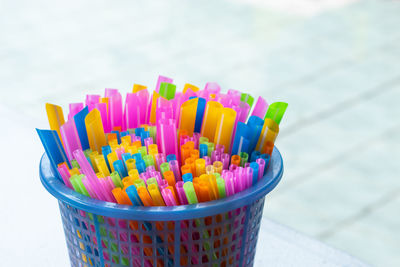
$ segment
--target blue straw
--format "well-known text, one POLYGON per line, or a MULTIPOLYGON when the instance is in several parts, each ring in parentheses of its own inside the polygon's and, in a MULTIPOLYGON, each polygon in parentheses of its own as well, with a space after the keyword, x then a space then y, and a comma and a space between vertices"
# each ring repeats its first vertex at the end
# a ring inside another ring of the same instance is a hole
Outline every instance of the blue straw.
POLYGON ((79 112, 74 116, 74 120, 78 134, 81 143, 82 149, 83 150, 85 150, 91 147, 89 145, 88 139, 85 122, 85 119, 88 113, 89 113, 88 108, 87 106, 79 112))
POLYGON ((117 160, 113 162, 113 164, 115 171, 117 171, 121 178, 122 180, 125 177, 129 176, 128 175, 123 162, 121 161, 123 160, 117 160))

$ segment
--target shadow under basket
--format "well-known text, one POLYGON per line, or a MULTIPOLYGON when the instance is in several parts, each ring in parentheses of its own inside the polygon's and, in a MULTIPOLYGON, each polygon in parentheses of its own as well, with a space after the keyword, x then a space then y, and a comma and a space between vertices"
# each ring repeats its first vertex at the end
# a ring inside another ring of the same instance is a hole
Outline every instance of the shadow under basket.
POLYGON ((256 185, 232 196, 222 199, 199 204, 170 207, 138 207, 122 205, 92 199, 75 192, 67 187, 57 178, 46 154, 43 155, 40 164, 40 177, 42 183, 49 193, 58 199, 70 260, 72 266, 226 266, 253 266, 257 241, 263 210, 265 197, 279 182, 283 173, 283 165, 280 152, 275 148, 264 176, 256 185))

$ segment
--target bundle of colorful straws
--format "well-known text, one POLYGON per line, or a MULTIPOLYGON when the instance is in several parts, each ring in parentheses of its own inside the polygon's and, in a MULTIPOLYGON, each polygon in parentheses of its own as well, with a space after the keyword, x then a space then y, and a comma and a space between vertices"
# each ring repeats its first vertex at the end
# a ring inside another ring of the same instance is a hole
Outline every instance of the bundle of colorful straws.
POLYGON ((283 102, 276 102, 270 105, 260 96, 253 107, 254 98, 248 94, 233 90, 229 90, 224 94, 217 83, 207 83, 203 91, 191 84, 186 84, 181 92, 176 92, 176 87, 170 78, 159 76, 155 91, 150 95, 146 86, 134 84, 132 93, 127 93, 124 106, 121 95, 117 89, 105 89, 105 96, 87 94, 85 103, 70 103, 67 123, 60 106, 45 104, 51 130, 37 130, 49 156, 54 151, 49 151, 48 136, 52 136, 54 144, 60 143, 58 154, 61 159, 53 164, 65 185, 86 196, 105 201, 128 205, 145 206, 170 206, 191 204, 224 198, 247 189, 263 177, 268 165, 279 130, 279 124, 288 105, 283 102))

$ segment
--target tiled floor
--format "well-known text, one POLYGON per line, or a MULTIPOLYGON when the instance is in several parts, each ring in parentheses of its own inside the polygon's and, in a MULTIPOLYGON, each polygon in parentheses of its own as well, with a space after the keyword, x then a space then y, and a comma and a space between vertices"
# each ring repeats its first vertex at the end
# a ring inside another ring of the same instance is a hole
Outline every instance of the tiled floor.
POLYGON ((298 0, 294 6, 288 1, 234 1, 149 1, 135 4, 131 2, 93 2, 71 1, 60 3, 43 1, 3 1, 0 7, 0 24, 3 32, 0 41, 0 80, 2 84, 0 106, 37 123, 38 128, 47 128, 43 104, 46 101, 63 104, 80 100, 83 93, 102 92, 105 87, 119 88, 126 93, 134 82, 145 84, 152 88, 159 73, 175 78, 176 85, 182 87, 185 81, 202 86, 208 81, 218 81, 225 89, 232 88, 249 91, 254 95, 262 95, 270 102, 281 100, 289 102, 289 110, 281 126, 281 134, 277 143, 285 160, 285 174, 281 184, 272 192, 265 210, 265 215, 348 252, 372 264, 382 266, 399 266, 400 228, 400 183, 398 179, 400 152, 400 70, 398 62, 400 58, 400 1, 394 1, 317 1, 298 0))

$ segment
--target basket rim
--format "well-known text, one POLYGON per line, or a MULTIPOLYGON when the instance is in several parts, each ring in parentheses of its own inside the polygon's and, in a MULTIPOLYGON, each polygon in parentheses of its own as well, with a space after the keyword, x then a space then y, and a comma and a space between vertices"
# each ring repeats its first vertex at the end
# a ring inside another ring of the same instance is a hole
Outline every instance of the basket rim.
POLYGON ((78 209, 98 215, 122 219, 150 221, 175 221, 199 218, 218 214, 230 211, 250 204, 260 199, 273 190, 280 181, 283 174, 283 162, 279 150, 275 147, 266 173, 263 178, 258 181, 257 184, 241 192, 223 199, 196 204, 167 207, 142 207, 117 204, 90 198, 80 194, 67 187, 57 178, 48 158, 46 152, 42 155, 39 166, 39 173, 41 182, 48 192, 60 201, 78 209))

